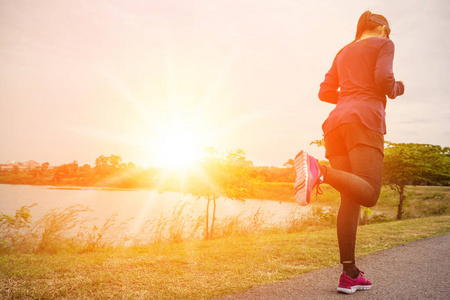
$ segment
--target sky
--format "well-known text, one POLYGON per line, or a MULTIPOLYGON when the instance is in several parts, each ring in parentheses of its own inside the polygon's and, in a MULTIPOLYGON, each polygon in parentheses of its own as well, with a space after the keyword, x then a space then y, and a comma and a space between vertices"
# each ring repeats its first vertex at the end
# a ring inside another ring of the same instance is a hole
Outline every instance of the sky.
POLYGON ((387 131, 386 140, 399 143, 421 143, 450 146, 450 107, 447 88, 450 83, 450 38, 450 2, 445 0, 375 1, 288 0, 146 1, 71 1, 14 1, 0 0, 0 163, 33 160, 57 165, 74 161, 93 165, 99 155, 120 155, 124 161, 144 166, 161 165, 189 153, 205 144, 223 152, 243 149, 254 165, 281 166, 303 148, 318 159, 324 159, 324 149, 309 143, 322 137, 321 125, 334 106, 320 101, 317 95, 319 87, 337 52, 354 38, 358 18, 366 10, 383 15, 390 21, 391 37, 396 47, 394 70, 396 79, 404 81, 406 88, 404 95, 388 101, 386 113, 387 131))

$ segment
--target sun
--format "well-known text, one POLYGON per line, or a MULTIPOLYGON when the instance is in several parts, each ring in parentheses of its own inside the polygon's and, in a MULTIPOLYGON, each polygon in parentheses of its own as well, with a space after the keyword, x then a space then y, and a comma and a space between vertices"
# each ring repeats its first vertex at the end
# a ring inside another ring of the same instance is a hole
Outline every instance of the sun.
POLYGON ((175 171, 180 174, 195 169, 203 157, 205 146, 212 144, 216 136, 210 131, 210 127, 206 120, 197 115, 183 115, 177 112, 176 117, 172 117, 165 115, 158 116, 154 114, 153 118, 147 118, 151 121, 134 132, 134 140, 141 157, 140 164, 146 168, 153 167, 168 169, 175 171))
POLYGON ((165 168, 174 169, 176 168, 183 169, 193 166, 200 158, 201 141, 197 133, 186 129, 176 128, 167 128, 160 133, 159 141, 154 146, 156 151, 155 156, 155 165, 165 168))

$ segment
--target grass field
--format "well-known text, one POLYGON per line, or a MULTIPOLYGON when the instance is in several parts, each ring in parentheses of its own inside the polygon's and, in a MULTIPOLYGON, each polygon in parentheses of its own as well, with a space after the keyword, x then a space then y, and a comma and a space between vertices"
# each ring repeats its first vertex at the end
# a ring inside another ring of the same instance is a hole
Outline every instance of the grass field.
MULTIPOLYGON (((193 241, 178 243, 153 245, 148 247, 106 250, 83 253, 34 254, 10 254, 0 256, 0 299, 48 299, 52 298, 75 299, 208 299, 212 297, 243 291, 253 286, 281 280, 316 269, 338 264, 338 253, 335 228, 311 232, 284 233, 244 236, 237 236, 214 240, 193 241)), ((450 232, 450 216, 445 216, 404 220, 363 226, 358 231, 357 252, 358 256, 422 238, 450 232)))
MULTIPOLYGON (((186 220, 180 217, 181 211, 158 221, 158 226, 164 223, 173 237, 167 240, 149 236, 150 242, 138 247, 114 247, 102 243, 101 236, 107 233, 121 235, 120 224, 109 223, 109 230, 95 229, 80 237, 71 237, 63 235, 79 221, 79 214, 84 208, 74 208, 48 215, 47 223, 41 223, 46 229, 37 236, 38 230, 27 231, 19 219, 2 215, 0 219, 2 224, 10 224, 7 232, 0 237, 1 246, 5 245, 8 236, 14 239, 17 246, 0 251, 0 299, 47 299, 52 298, 75 299, 205 299, 242 291, 257 285, 281 280, 316 269, 338 264, 338 252, 335 227, 336 212, 339 205, 339 194, 328 185, 321 185, 324 193, 313 199, 311 214, 299 218, 293 217, 286 222, 286 227, 264 228, 264 220, 257 214, 248 220, 232 219, 217 222, 217 238, 212 240, 192 239, 180 239, 179 231, 186 227, 186 220), (34 240, 43 247, 37 247, 30 242, 34 240), (19 245, 35 247, 27 250, 19 245)), ((406 194, 404 221, 392 221, 396 214, 397 196, 393 190, 383 188, 378 204, 370 210, 366 210, 368 225, 358 227, 357 250, 358 256, 422 238, 450 232, 450 187, 407 187, 406 194)), ((292 201, 292 183, 269 183, 262 187, 257 198, 281 201, 292 201)))

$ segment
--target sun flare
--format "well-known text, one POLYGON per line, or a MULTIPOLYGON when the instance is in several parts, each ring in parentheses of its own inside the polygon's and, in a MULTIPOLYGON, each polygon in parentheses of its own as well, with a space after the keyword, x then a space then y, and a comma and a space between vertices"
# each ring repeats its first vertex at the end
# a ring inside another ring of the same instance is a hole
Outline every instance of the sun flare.
POLYGON ((180 126, 176 126, 172 128, 168 127, 164 128, 160 128, 159 137, 157 143, 153 144, 155 152, 154 162, 156 166, 166 168, 175 169, 173 168, 184 169, 193 166, 201 157, 201 151, 202 141, 199 133, 194 130, 187 128, 180 128, 180 126))

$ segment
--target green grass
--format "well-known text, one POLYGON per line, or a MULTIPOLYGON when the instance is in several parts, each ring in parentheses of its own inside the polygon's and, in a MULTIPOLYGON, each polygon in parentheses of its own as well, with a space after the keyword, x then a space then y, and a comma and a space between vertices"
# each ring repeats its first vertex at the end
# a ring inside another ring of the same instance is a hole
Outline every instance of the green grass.
MULTIPOLYGON (((253 286, 281 280, 316 269, 338 264, 338 252, 335 229, 327 229, 322 231, 239 236, 206 241, 194 241, 166 244, 159 244, 147 247, 104 250, 99 250, 80 254, 74 253, 42 254, 5 254, 0 256, 0 299, 39 299, 43 298, 90 299, 118 298, 123 299, 208 299, 212 297, 243 291, 253 286)), ((450 232, 450 216, 445 216, 413 219, 362 226, 358 229, 357 254, 359 256, 423 238, 450 232)))
MULTIPOLYGON (((426 186, 407 186, 405 190, 406 198, 404 202, 404 218, 414 218, 431 216, 436 215, 448 215, 450 212, 450 187, 426 186)), ((398 194, 389 188, 383 187, 377 205, 372 208, 380 213, 385 213, 388 217, 393 218, 396 216, 398 201, 398 194)))
MULTIPOLYGON (((404 218, 413 218, 450 214, 450 187, 430 186, 407 186, 405 190, 406 192, 406 199, 404 203, 404 218)), ((275 182, 271 183, 266 183, 256 191, 255 198, 260 199, 275 200, 285 202, 295 202, 293 195, 293 183, 285 182, 280 183, 275 182)), ((399 196, 396 191, 390 189, 390 187, 382 186, 380 197, 377 204, 371 208, 376 214, 385 214, 387 218, 395 218, 396 214, 399 196)), ((314 189, 311 203, 318 205, 329 206, 333 210, 337 209, 340 203, 340 193, 327 184, 320 184, 323 194, 317 196, 314 189)))

